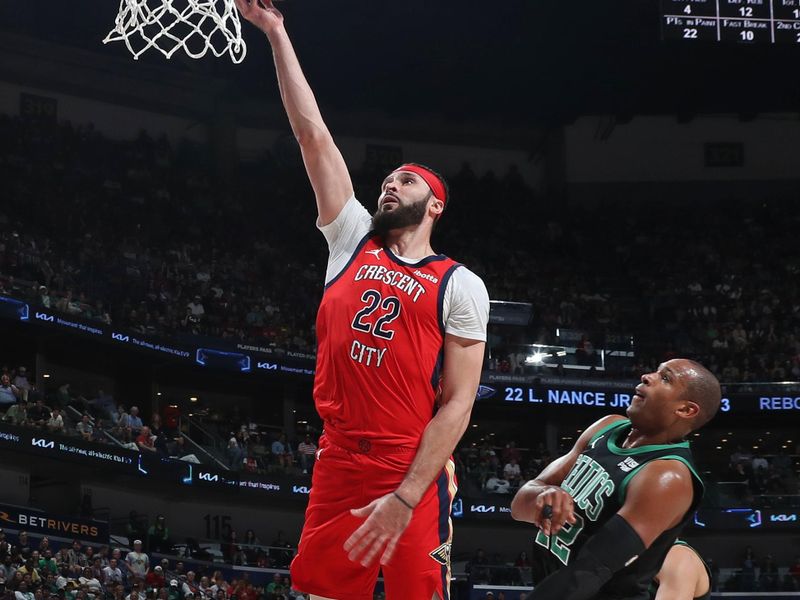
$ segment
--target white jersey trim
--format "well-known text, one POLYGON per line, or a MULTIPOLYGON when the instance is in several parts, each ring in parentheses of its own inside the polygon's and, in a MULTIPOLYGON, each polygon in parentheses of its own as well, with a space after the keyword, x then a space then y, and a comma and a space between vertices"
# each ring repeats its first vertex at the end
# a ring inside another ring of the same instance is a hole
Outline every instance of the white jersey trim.
MULTIPOLYGON (((454 271, 447 284, 444 294, 442 316, 446 333, 468 339, 486 341, 489 312, 489 297, 483 280, 464 266, 454 271)), ((317 225, 328 242, 329 256, 325 279, 326 286, 337 277, 348 265, 357 247, 371 229, 372 217, 355 196, 351 196, 337 217, 330 223, 324 226, 317 225)), ((412 264, 419 261, 396 256, 401 261, 412 264)))

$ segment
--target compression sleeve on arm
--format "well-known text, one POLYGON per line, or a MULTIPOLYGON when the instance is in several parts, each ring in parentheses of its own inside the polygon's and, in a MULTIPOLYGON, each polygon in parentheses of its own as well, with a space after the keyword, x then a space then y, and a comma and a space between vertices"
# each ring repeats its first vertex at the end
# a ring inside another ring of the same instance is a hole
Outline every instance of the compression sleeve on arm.
POLYGON ((545 579, 537 586, 529 597, 530 600, 587 600, 594 597, 602 587, 614 574, 634 561, 646 548, 638 534, 622 516, 614 515, 599 531, 586 542, 577 557, 568 565, 545 579))

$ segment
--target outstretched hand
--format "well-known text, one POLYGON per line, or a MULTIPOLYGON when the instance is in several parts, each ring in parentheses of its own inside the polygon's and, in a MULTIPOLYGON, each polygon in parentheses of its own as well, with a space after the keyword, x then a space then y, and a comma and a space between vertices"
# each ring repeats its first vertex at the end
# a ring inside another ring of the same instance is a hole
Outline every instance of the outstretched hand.
POLYGON ((268 34, 283 26, 283 15, 274 6, 272 0, 235 0, 236 6, 243 17, 262 31, 268 34))
POLYGON ((373 563, 378 554, 382 552, 380 563, 384 565, 389 563, 395 551, 398 541, 411 520, 413 511, 398 500, 394 495, 390 493, 373 501, 363 508, 351 510, 352 516, 367 519, 345 542, 344 547, 351 561, 359 562, 366 567, 373 563))

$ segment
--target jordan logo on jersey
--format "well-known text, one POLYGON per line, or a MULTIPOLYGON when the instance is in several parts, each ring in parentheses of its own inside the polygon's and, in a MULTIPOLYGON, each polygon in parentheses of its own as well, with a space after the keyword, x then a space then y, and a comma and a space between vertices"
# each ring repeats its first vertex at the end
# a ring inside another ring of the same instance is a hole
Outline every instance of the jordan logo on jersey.
POLYGON ((369 254, 374 256, 378 259, 380 259, 380 253, 381 253, 383 249, 381 248, 377 248, 379 249, 368 250, 364 253, 369 254))
POLYGON ((639 466, 639 464, 636 460, 631 457, 627 457, 626 459, 618 463, 618 467, 624 472, 628 473, 635 468, 639 466))

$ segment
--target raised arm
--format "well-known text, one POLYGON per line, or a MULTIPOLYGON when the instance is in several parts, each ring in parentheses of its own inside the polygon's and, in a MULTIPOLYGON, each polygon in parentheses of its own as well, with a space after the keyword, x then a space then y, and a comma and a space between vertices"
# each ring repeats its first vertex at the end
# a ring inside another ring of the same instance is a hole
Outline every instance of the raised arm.
POLYGON ((565 522, 574 523, 574 511, 573 498, 560 486, 579 457, 589 444, 596 433, 624 417, 612 415, 598 420, 582 433, 570 451, 552 462, 533 480, 529 481, 520 488, 512 501, 511 514, 515 520, 529 522, 541 528, 546 535, 555 534, 562 528, 565 522), (545 505, 550 505, 551 517, 543 519, 542 514, 545 505))
POLYGON ((326 225, 335 219, 353 193, 353 186, 344 160, 324 122, 313 93, 305 77, 289 37, 284 27, 283 16, 273 5, 271 0, 236 0, 237 6, 243 17, 265 33, 272 47, 281 98, 294 134, 300 145, 306 170, 315 193, 321 226, 326 225))

